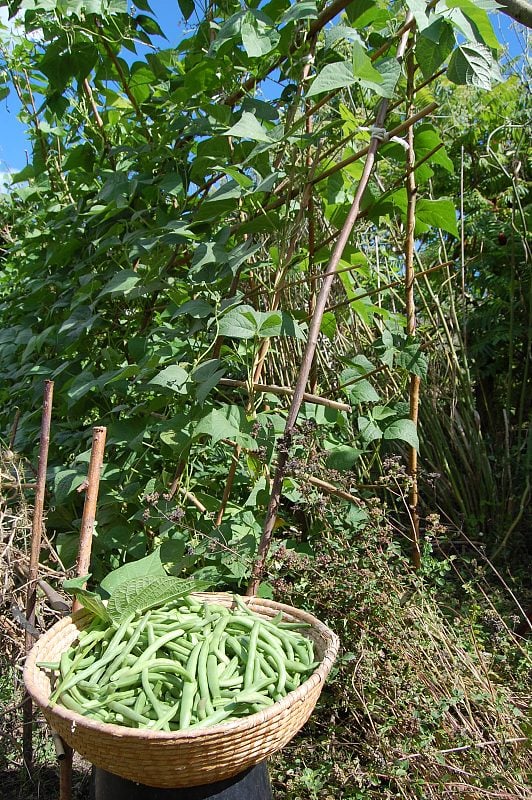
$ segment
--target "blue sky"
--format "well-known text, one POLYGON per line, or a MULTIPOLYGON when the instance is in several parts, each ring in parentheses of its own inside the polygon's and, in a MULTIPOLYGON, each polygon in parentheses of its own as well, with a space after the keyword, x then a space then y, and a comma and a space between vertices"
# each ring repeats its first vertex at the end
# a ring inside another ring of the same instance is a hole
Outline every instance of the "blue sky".
MULTIPOLYGON (((23 168, 27 161, 27 153, 29 146, 24 127, 17 118, 20 105, 13 90, 8 97, 0 102, 0 174, 11 171, 17 171, 23 168)), ((177 0, 151 0, 151 7, 160 26, 167 36, 169 43, 160 38, 156 43, 162 47, 177 43, 183 35, 185 24, 181 16, 177 0)), ((496 34, 500 41, 508 47, 509 56, 515 57, 523 54, 525 47, 524 29, 503 14, 493 14, 492 19, 496 34)), ((4 16, 1 22, 5 22, 4 16)))

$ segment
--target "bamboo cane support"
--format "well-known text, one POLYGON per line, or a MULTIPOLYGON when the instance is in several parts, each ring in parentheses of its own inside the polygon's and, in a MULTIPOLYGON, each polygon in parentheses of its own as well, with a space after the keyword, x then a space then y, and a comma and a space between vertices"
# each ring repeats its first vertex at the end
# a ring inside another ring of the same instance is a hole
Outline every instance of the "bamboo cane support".
MULTIPOLYGON (((46 479, 52 408, 54 382, 46 379, 44 386, 43 407, 40 436, 38 467, 32 524, 30 559, 28 574, 25 615, 31 629, 35 626, 35 615, 36 595, 42 534, 46 479)), ((26 694, 23 704, 23 759, 27 769, 31 768, 33 756, 32 735, 32 722, 33 710, 31 698, 26 694)), ((33 645, 35 638, 31 631, 26 628, 25 637, 25 650, 27 654, 33 645)))
MULTIPOLYGON (((94 526, 101 469, 103 461, 107 428, 98 426, 93 428, 92 446, 87 479, 87 484, 85 500, 81 523, 76 573, 78 577, 84 575, 89 571, 94 526)), ((60 761, 60 791, 59 796, 60 800, 71 800, 72 794, 72 765, 73 753, 71 748, 64 743, 64 755, 60 761)), ((76 597, 72 605, 72 610, 77 611, 82 607, 76 597)))
MULTIPOLYGON (((88 573, 90 565, 92 542, 101 469, 103 460, 106 436, 106 427, 94 427, 90 460, 87 478, 87 487, 81 523, 78 556, 76 566, 76 573, 79 577, 88 573)), ((73 611, 78 611, 81 605, 76 597, 73 603, 73 611)))
MULTIPOLYGON (((407 132, 408 149, 406 153, 407 178, 406 183, 407 205, 405 242, 404 246, 405 260, 405 293, 407 324, 406 330, 408 335, 414 337, 416 332, 416 313, 414 289, 416 277, 414 267, 415 233, 417 186, 415 171, 414 125, 407 132)), ((420 568, 420 526, 418 508, 418 453, 416 447, 410 446, 408 457, 408 473, 411 479, 408 500, 411 536, 411 558, 415 569, 420 568)), ((410 418, 417 429, 419 404, 420 380, 419 375, 411 374, 409 392, 410 418)), ((408 102, 407 115, 413 111, 415 65, 411 51, 407 58, 407 92, 408 102)))
MULTIPOLYGON (((268 508, 261 538, 247 591, 248 596, 256 594, 264 568, 271 542, 281 496, 286 463, 288 459, 291 438, 303 398, 318 340, 322 319, 340 260, 360 211, 361 200, 370 178, 376 158, 377 151, 382 138, 377 131, 383 127, 390 102, 383 98, 378 109, 364 167, 354 199, 325 271, 313 316, 309 328, 308 339, 285 427, 283 447, 278 451, 277 466, 273 480, 268 508)), ((406 48, 409 27, 401 38, 397 52, 397 58, 402 60, 406 48)), ((407 22, 414 17, 409 11, 407 22)))

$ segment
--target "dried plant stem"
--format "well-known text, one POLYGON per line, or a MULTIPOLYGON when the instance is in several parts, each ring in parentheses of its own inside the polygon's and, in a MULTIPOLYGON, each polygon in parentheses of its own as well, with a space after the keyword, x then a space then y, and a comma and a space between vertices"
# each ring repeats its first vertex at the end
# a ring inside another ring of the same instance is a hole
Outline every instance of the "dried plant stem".
MULTIPOLYGON (((404 280, 398 280, 388 283, 359 295, 354 298, 345 300, 328 307, 326 311, 332 311, 349 305, 355 301, 378 294, 393 288, 404 285, 404 280)), ((439 270, 443 267, 454 264, 454 261, 448 262, 440 263, 423 271, 418 273, 416 277, 418 278, 439 270)))
MULTIPOLYGON (((407 178, 406 183, 407 203, 405 245, 405 293, 407 322, 406 329, 407 335, 414 337, 416 332, 416 314, 414 290, 415 282, 414 258, 417 185, 415 171, 414 128, 413 125, 407 132, 408 149, 406 153, 407 178)), ((412 541, 411 550, 412 563, 417 570, 420 566, 420 532, 418 506, 418 453, 416 447, 410 446, 408 457, 408 471, 411 481, 408 497, 408 503, 412 541)), ((417 429, 419 405, 420 377, 411 373, 409 394, 410 418, 417 429)), ((411 114, 413 106, 415 66, 412 50, 407 57, 407 93, 409 105, 406 113, 411 114)))
POLYGON ((21 409, 17 407, 14 419, 10 434, 9 441, 9 449, 13 449, 15 441, 19 423, 21 414, 21 409))
POLYGON ((235 443, 230 466, 224 488, 223 496, 215 520, 215 525, 218 526, 221 524, 223 517, 232 489, 242 449, 241 445, 235 443))
MULTIPOLYGON (((299 229, 303 221, 306 209, 311 199, 311 188, 310 179, 313 175, 319 161, 319 156, 317 153, 315 159, 309 163, 309 179, 303 190, 300 206, 294 226, 294 232, 292 236, 282 263, 279 267, 275 276, 274 285, 275 289, 270 306, 271 311, 277 310, 282 298, 282 290, 278 288, 283 283, 299 239, 299 229)), ((253 390, 255 385, 259 384, 270 345, 270 337, 263 339, 255 356, 251 372, 253 382, 249 388, 249 398, 246 412, 250 413, 253 409, 253 390)), ((228 502, 230 497, 242 449, 240 445, 236 445, 234 450, 221 501, 215 521, 216 525, 220 525, 228 502)), ((310 68, 310 60, 303 67, 300 84, 302 88, 309 74, 310 68)), ((314 39, 311 43, 311 55, 314 50, 314 39)))
MULTIPOLYGON (((285 427, 284 447, 278 451, 276 471, 274 475, 269 503, 264 526, 247 594, 252 595, 256 593, 264 568, 270 546, 281 495, 286 463, 288 458, 289 444, 303 399, 317 343, 323 316, 339 263, 359 213, 361 200, 370 178, 381 138, 377 130, 384 126, 389 103, 387 99, 383 99, 379 106, 374 125, 377 135, 373 134, 368 149, 367 157, 357 190, 350 210, 345 221, 324 274, 313 317, 310 323, 307 343, 285 427)), ((398 48, 397 58, 403 57, 408 35, 404 34, 398 48)))
POLYGON ((344 490, 339 488, 328 482, 310 475, 305 474, 303 477, 305 481, 321 489, 327 493, 348 501, 356 505, 362 506, 364 504, 362 500, 354 495, 344 490))
MULTIPOLYGON (((43 409, 42 413, 37 477, 32 524, 31 545, 26 598, 25 617, 31 628, 35 628, 35 616, 36 594, 42 536, 47 465, 49 445, 54 382, 46 379, 44 386, 43 409)), ((23 757, 26 768, 31 769, 33 755, 32 732, 32 703, 31 698, 28 694, 23 701, 23 757)), ((26 628, 25 635, 25 649, 27 654, 33 645, 36 637, 26 628)))

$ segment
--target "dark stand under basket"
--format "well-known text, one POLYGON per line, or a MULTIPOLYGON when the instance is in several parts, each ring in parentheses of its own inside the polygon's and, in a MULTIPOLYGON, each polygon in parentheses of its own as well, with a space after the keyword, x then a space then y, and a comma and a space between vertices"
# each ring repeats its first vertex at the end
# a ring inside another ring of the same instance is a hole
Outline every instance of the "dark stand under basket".
POLYGON ((262 763, 238 775, 228 779, 207 785, 181 789, 168 789, 156 788, 136 783, 120 777, 101 769, 93 768, 93 775, 92 800, 272 800, 272 796, 266 762, 262 763))

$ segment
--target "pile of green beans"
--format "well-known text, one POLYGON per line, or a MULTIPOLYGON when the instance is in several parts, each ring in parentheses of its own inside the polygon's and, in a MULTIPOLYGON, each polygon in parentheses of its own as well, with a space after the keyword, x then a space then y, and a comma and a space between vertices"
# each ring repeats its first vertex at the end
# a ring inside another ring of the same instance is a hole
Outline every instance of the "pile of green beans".
POLYGON ((117 628, 95 618, 57 663, 39 662, 38 667, 49 670, 52 675, 51 703, 59 703, 71 710, 101 722, 151 730, 172 731, 205 727, 249 715, 268 707, 299 686, 315 669, 313 642, 297 630, 308 626, 304 623, 283 621, 282 614, 267 619, 254 613, 237 597, 234 610, 220 605, 199 602, 188 596, 149 611, 129 614, 117 628))

